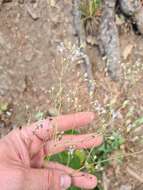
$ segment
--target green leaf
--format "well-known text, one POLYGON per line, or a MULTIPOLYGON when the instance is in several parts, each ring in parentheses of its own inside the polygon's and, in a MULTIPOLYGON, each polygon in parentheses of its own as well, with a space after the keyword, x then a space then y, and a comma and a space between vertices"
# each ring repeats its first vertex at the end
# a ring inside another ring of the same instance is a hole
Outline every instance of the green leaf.
POLYGON ((8 107, 8 103, 0 103, 0 114, 2 114, 2 113, 7 111, 8 107))
POLYGON ((96 11, 101 7, 101 0, 90 0, 83 2, 81 1, 80 9, 82 17, 82 18, 86 18, 95 16, 96 15, 96 11))
POLYGON ((67 165, 72 168, 74 169, 78 169, 81 168, 80 160, 78 156, 74 154, 72 155, 74 156, 70 156, 67 151, 65 151, 58 154, 54 155, 53 155, 49 157, 45 158, 47 159, 45 160, 58 162, 62 164, 67 165))
MULTIPOLYGON (((110 161, 109 161, 111 153, 116 150, 120 149, 120 147, 124 142, 125 141, 121 134, 118 133, 118 132, 114 132, 107 137, 106 136, 104 142, 100 147, 84 150, 74 150, 73 152, 67 151, 65 151, 63 152, 50 157, 47 157, 47 160, 55 161, 68 166, 74 169, 79 169, 83 167, 84 167, 84 171, 86 171, 94 175, 99 174, 97 175, 101 174, 101 173, 105 167, 109 165, 110 161)), ((67 131, 66 134, 79 134, 79 132, 75 130, 69 130, 71 131, 67 131)), ((118 163, 121 163, 122 161, 122 154, 118 154, 117 157, 118 163)), ((81 190, 80 188, 72 187, 67 190, 81 190)), ((103 188, 97 187, 93 190, 100 190, 103 188)))
POLYGON ((72 129, 67 131, 66 130, 65 134, 70 134, 74 135, 79 134, 79 131, 77 130, 72 129))
POLYGON ((62 152, 58 155, 60 155, 61 163, 66 165, 67 164, 68 156, 68 152, 66 151, 62 152))
POLYGON ((52 161, 58 162, 62 164, 67 165, 68 157, 68 152, 64 151, 64 152, 57 154, 51 156, 47 158, 47 160, 52 161))
POLYGON ((75 153, 75 155, 79 158, 80 162, 80 164, 83 164, 86 159, 86 152, 83 150, 76 150, 75 153))
POLYGON ((93 190, 102 190, 104 189, 98 186, 93 190))
POLYGON ((90 173, 93 174, 95 173, 95 167, 93 162, 91 163, 86 162, 85 165, 86 170, 90 173))
POLYGON ((68 188, 68 190, 82 190, 79 188, 75 187, 72 187, 68 188))
POLYGON ((74 169, 80 169, 81 167, 80 160, 78 156, 74 155, 73 158, 72 157, 69 164, 69 168, 70 167, 74 169))

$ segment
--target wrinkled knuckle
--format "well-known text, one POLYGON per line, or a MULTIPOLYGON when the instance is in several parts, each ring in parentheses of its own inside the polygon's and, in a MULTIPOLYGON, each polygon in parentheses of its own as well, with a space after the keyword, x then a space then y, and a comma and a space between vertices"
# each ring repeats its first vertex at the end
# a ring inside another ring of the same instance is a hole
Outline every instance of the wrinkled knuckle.
POLYGON ((53 180, 54 182, 54 172, 50 171, 46 172, 48 171, 46 170, 42 172, 42 176, 43 180, 42 179, 43 183, 42 186, 42 190, 48 190, 46 189, 50 190, 54 190, 54 188, 52 188, 54 183, 53 180))
POLYGON ((50 188, 54 187, 53 186, 55 176, 54 171, 50 170, 48 173, 48 183, 50 188))
POLYGON ((57 186, 59 190, 60 189, 60 185, 59 180, 60 182, 59 178, 60 180, 60 175, 57 174, 59 173, 52 170, 49 170, 48 174, 48 178, 49 190, 57 190, 57 186))

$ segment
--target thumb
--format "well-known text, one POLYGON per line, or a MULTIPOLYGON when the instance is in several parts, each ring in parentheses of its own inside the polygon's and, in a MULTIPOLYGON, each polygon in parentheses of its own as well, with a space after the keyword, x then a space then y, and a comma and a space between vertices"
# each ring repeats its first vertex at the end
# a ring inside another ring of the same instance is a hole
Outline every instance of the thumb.
POLYGON ((60 171, 52 169, 29 169, 31 170, 27 172, 29 173, 25 176, 25 183, 24 189, 35 190, 65 190, 71 186, 71 177, 60 171))

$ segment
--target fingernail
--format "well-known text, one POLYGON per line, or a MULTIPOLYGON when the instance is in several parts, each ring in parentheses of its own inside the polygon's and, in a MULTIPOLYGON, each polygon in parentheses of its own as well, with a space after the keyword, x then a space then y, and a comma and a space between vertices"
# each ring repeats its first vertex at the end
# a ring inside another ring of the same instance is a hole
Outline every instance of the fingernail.
POLYGON ((61 175, 61 188, 66 189, 70 187, 71 185, 71 177, 67 175, 63 175, 62 177, 61 175))

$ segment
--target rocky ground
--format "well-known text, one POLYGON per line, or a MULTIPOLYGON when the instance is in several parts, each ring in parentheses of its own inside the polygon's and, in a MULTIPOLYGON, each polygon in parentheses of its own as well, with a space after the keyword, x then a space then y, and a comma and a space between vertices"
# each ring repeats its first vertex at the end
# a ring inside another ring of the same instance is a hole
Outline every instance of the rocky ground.
POLYGON ((113 82, 107 75, 106 70, 103 66, 103 61, 96 46, 87 45, 87 53, 90 57, 95 83, 95 91, 92 97, 88 94, 87 84, 88 82, 82 69, 81 64, 77 60, 78 46, 77 39, 74 35, 72 8, 72 2, 65 0, 54 1, 56 0, 27 1, 24 2, 13 0, 13 2, 3 3, 0 13, 0 105, 0 131, 1 137, 7 134, 11 129, 34 121, 43 115, 54 114, 61 114, 87 110, 96 112, 97 118, 94 124, 90 127, 88 131, 94 131, 104 129, 104 132, 112 130, 117 130, 121 132, 125 139, 125 144, 122 148, 125 154, 124 164, 120 165, 114 161, 109 168, 105 171, 110 185, 109 189, 120 190, 143 190, 143 154, 142 149, 143 141, 143 127, 142 122, 138 127, 134 127, 136 121, 142 117, 143 113, 143 55, 143 37, 134 33, 130 28, 130 24, 122 23, 119 20, 120 40, 122 59, 121 65, 123 78, 121 82, 113 82))

